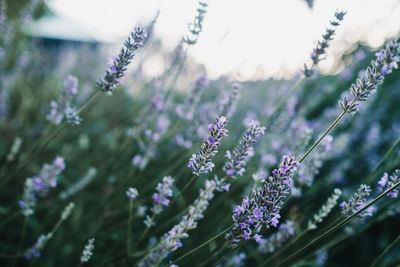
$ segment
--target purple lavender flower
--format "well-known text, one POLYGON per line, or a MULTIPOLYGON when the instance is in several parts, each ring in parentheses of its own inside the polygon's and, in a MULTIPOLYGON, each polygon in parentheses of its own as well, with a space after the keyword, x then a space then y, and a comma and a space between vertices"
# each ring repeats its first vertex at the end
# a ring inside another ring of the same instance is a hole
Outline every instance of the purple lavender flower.
POLYGON ((326 50, 329 46, 328 42, 332 40, 336 30, 336 27, 340 25, 340 23, 343 19, 346 12, 342 11, 336 11, 334 15, 334 20, 330 21, 332 28, 327 28, 325 34, 322 35, 322 40, 318 42, 316 47, 311 54, 312 65, 309 68, 305 63, 304 66, 303 73, 306 77, 310 77, 313 74, 316 67, 321 60, 321 56, 325 54, 326 50))
POLYGON ((350 198, 348 202, 345 201, 340 204, 340 206, 342 209, 342 214, 346 216, 350 215, 355 213, 364 207, 367 201, 367 198, 370 194, 372 190, 371 190, 370 186, 369 186, 362 184, 356 193, 350 198))
POLYGON ((38 196, 45 197, 50 189, 56 187, 57 183, 58 177, 62 171, 65 167, 64 159, 61 157, 57 157, 52 164, 45 164, 42 168, 38 176, 31 177, 26 179, 22 200, 19 201, 19 205, 22 209, 22 213, 26 216, 29 216, 33 214, 37 199, 38 196))
POLYGON ((320 249, 316 251, 315 254, 316 255, 315 262, 317 266, 324 266, 328 256, 328 254, 326 250, 327 249, 320 249))
POLYGON ((136 199, 139 195, 138 190, 135 188, 130 187, 126 192, 127 197, 130 199, 136 199))
POLYGON ((231 246, 235 246, 240 240, 240 238, 245 238, 250 233, 254 233, 260 230, 261 225, 266 225, 266 227, 272 226, 276 227, 279 221, 280 216, 279 212, 284 201, 291 192, 292 182, 292 178, 296 171, 299 164, 293 157, 284 156, 280 168, 272 171, 272 176, 265 178, 265 182, 263 186, 254 191, 251 200, 247 197, 243 199, 242 204, 234 209, 234 216, 233 214, 234 225, 233 229, 225 236, 231 246), (259 215, 257 211, 254 215, 255 209, 261 212, 262 216, 259 215))
POLYGON ((147 35, 144 29, 137 26, 125 42, 124 46, 121 50, 119 55, 114 59, 112 65, 106 71, 102 79, 97 82, 98 87, 103 91, 111 94, 117 85, 121 83, 123 78, 126 74, 127 68, 133 58, 134 58, 135 52, 138 48, 142 47, 144 41, 147 35))
POLYGON ((357 81, 350 86, 350 91, 353 96, 353 100, 349 100, 345 97, 341 100, 339 100, 339 105, 345 112, 353 114, 357 111, 358 102, 366 101, 370 94, 375 93, 379 84, 383 83, 384 76, 391 73, 393 69, 396 69, 399 61, 400 63, 400 45, 395 41, 388 41, 385 47, 376 53, 376 59, 371 62, 371 66, 367 68, 363 75, 356 80, 357 81))
POLYGON ((238 145, 232 152, 228 150, 226 153, 226 156, 228 160, 225 164, 223 169, 229 177, 234 178, 238 175, 242 176, 245 170, 245 167, 250 156, 249 154, 253 151, 253 147, 256 141, 259 136, 265 133, 265 127, 260 127, 256 121, 252 121, 249 127, 243 136, 238 145))
MULTIPOLYGON (((392 186, 400 181, 400 169, 396 169, 390 176, 386 173, 382 176, 378 183, 378 192, 381 193, 391 188, 392 186)), ((393 190, 387 194, 387 196, 393 198, 397 198, 398 196, 398 189, 395 189, 393 190)))
POLYGON ((77 93, 78 84, 78 80, 76 77, 69 75, 64 83, 65 90, 62 92, 57 101, 50 101, 50 111, 46 118, 52 123, 57 125, 61 123, 64 118, 66 118, 68 122, 74 125, 79 125, 82 119, 78 116, 75 108, 71 107, 71 102, 73 98, 77 93))
POLYGON ((153 206, 150 210, 153 212, 152 216, 148 215, 146 215, 146 219, 144 221, 145 225, 149 228, 155 225, 154 219, 155 215, 160 214, 164 208, 168 206, 170 202, 171 201, 167 198, 171 198, 173 195, 172 188, 174 181, 174 179, 170 176, 165 176, 162 181, 162 182, 157 184, 156 191, 153 195, 152 197, 154 201, 154 205, 153 206))
POLYGON ((279 225, 278 231, 272 234, 268 237, 264 239, 262 239, 259 243, 258 249, 261 253, 265 254, 269 254, 274 252, 277 249, 281 247, 283 243, 287 241, 290 237, 290 236, 294 235, 295 231, 294 225, 293 221, 288 220, 288 221, 279 225))
POLYGON ((39 237, 35 244, 25 252, 25 258, 27 259, 38 258, 41 256, 41 252, 44 248, 44 247, 47 242, 52 236, 52 235, 50 232, 49 234, 41 235, 39 237))
POLYGON ((218 148, 223 137, 227 136, 228 131, 224 128, 227 123, 227 119, 223 116, 221 117, 217 117, 214 123, 208 126, 209 133, 208 137, 204 141, 199 151, 197 154, 193 154, 189 161, 188 167, 192 169, 194 174, 198 176, 202 175, 207 173, 213 169, 214 165, 211 161, 212 157, 215 156, 218 151, 218 148))

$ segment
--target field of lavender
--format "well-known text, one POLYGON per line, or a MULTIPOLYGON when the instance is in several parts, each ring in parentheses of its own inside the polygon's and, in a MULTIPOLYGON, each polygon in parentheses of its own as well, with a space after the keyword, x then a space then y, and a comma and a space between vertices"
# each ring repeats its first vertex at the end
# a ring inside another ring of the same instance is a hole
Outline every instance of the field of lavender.
POLYGON ((195 17, 173 51, 164 51, 159 38, 154 34, 158 13, 153 20, 135 28, 113 57, 109 47, 96 45, 70 46, 55 49, 23 32, 23 24, 40 16, 45 5, 39 0, 11 8, 11 1, 0 0, 0 266, 354 266, 400 266, 400 210, 397 187, 400 183, 400 72, 397 68, 400 61, 400 42, 388 39, 377 52, 360 44, 352 53, 341 55, 346 67, 336 75, 321 75, 318 67, 343 20, 352 15, 338 9, 321 29, 326 29, 314 48, 310 47, 311 56, 295 78, 287 80, 236 81, 229 77, 210 79, 205 68, 194 62, 189 53, 200 39, 209 6, 206 2, 199 2, 195 17), (169 67, 158 77, 149 80, 143 73, 142 67, 148 55, 161 52, 169 67))

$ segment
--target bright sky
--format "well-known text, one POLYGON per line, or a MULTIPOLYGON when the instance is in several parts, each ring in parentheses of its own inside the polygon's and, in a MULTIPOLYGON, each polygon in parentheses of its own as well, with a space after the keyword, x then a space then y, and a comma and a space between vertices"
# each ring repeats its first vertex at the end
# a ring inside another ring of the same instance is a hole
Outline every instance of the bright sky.
MULTIPOLYGON (((328 24, 337 8, 345 9, 348 13, 338 30, 336 37, 328 51, 328 57, 320 66, 321 71, 328 71, 334 62, 333 59, 350 49, 355 42, 360 41, 374 47, 378 47, 387 39, 398 36, 400 32, 400 0, 316 0, 314 7, 311 11, 303 0, 209 0, 209 6, 204 25, 199 41, 189 52, 196 61, 205 65, 213 78, 222 75, 232 75, 238 79, 267 78, 271 75, 277 77, 287 76, 295 73, 300 69, 328 24)), ((192 21, 197 7, 197 0, 53 0, 48 0, 49 5, 55 10, 74 20, 78 24, 94 31, 108 40, 118 42, 128 35, 133 26, 139 22, 147 23, 159 9, 160 15, 154 33, 162 38, 166 47, 172 49, 187 30, 187 23, 192 21)))

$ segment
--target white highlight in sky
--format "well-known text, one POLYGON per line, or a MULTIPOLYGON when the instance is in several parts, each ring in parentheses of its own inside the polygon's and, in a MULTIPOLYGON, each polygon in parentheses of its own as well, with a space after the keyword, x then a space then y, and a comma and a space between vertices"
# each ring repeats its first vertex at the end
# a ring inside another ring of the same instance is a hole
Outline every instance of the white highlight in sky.
MULTIPOLYGON (((331 1, 325 0, 315 1, 314 7, 311 11, 303 0, 210 0, 203 30, 198 43, 188 52, 197 62, 205 65, 211 76, 230 75, 238 79, 263 79, 271 76, 282 77, 297 73, 309 56, 313 48, 333 16, 336 9, 340 8, 348 12, 329 49, 327 60, 320 63, 320 70, 325 72, 331 69, 335 59, 350 49, 358 41, 376 48, 389 38, 397 37, 400 32, 400 4, 398 0, 341 0, 331 1)), ((187 31, 187 23, 192 21, 197 7, 197 0, 112 0, 53 0, 48 2, 53 9, 67 16, 86 28, 94 32, 105 40, 119 42, 128 35, 135 24, 149 22, 157 11, 160 10, 160 16, 155 28, 155 34, 161 38, 168 49, 172 49, 187 31)))

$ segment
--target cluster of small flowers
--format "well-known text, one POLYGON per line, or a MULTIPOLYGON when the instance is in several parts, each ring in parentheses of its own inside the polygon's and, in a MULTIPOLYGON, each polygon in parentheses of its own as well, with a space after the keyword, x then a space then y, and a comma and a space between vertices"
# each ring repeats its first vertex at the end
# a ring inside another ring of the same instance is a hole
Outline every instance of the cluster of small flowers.
POLYGON ((85 246, 83 252, 82 250, 82 254, 80 258, 81 262, 88 262, 93 254, 94 244, 95 239, 94 238, 90 238, 85 246))
POLYGON ((177 105, 175 111, 175 112, 178 116, 179 117, 186 120, 192 120, 194 116, 194 112, 195 106, 199 101, 202 93, 205 87, 209 84, 209 80, 206 74, 205 73, 201 73, 197 79, 196 79, 193 87, 189 94, 186 97, 184 101, 183 105, 177 105))
MULTIPOLYGON (((400 182, 400 169, 396 169, 389 177, 388 175, 385 171, 384 175, 381 178, 378 183, 378 192, 381 193, 389 189, 397 183, 400 182)), ((392 192, 387 193, 387 196, 393 198, 397 198, 398 196, 398 190, 397 188, 391 191, 392 192)))
POLYGON ((182 246, 181 238, 189 238, 188 231, 197 228, 197 221, 203 218, 203 213, 207 208, 211 199, 214 197, 215 190, 222 191, 226 190, 223 186, 222 180, 215 179, 213 180, 206 180, 204 189, 201 189, 199 196, 192 205, 188 207, 188 211, 182 218, 180 222, 171 229, 168 233, 164 234, 155 250, 141 261, 138 266, 153 266, 160 261, 165 257, 171 252, 177 249, 182 246))
POLYGON ((38 258, 41 256, 41 252, 44 248, 44 247, 47 242, 52 236, 52 235, 53 234, 50 233, 46 234, 40 235, 38 239, 34 245, 25 252, 25 258, 27 259, 38 258))
POLYGON ((263 186, 254 191, 251 200, 247 197, 243 199, 242 204, 235 208, 233 217, 234 225, 233 229, 226 235, 226 239, 231 246, 235 247, 241 238, 247 239, 254 238, 258 243, 261 239, 261 235, 254 233, 260 230, 261 225, 266 225, 266 227, 272 226, 276 227, 279 222, 280 215, 279 212, 283 204, 285 199, 289 196, 293 182, 292 178, 296 171, 299 164, 293 157, 289 157, 285 155, 282 160, 280 168, 272 171, 272 175, 267 178, 263 186))
POLYGON ((341 189, 335 188, 333 193, 332 194, 328 199, 324 205, 320 208, 316 214, 314 214, 313 219, 309 220, 308 225, 308 230, 312 230, 317 228, 317 224, 322 222, 324 218, 328 216, 332 209, 336 206, 337 202, 340 197, 342 193, 341 189))
POLYGON ((19 205, 22 209, 22 213, 26 216, 31 216, 34 212, 34 207, 36 203, 37 196, 44 197, 48 192, 50 188, 56 187, 57 183, 58 177, 62 171, 65 167, 64 159, 61 157, 57 157, 52 164, 45 164, 42 168, 38 176, 31 177, 26 179, 22 200, 19 201, 19 205))
POLYGON ((366 101, 370 94, 375 93, 378 85, 383 83, 384 76, 391 73, 393 69, 397 68, 397 65, 400 60, 400 45, 396 41, 392 40, 387 42, 386 46, 376 53, 376 59, 371 62, 371 66, 369 66, 363 75, 356 80, 356 83, 353 83, 350 88, 350 92, 354 98, 353 100, 348 100, 346 96, 341 100, 339 100, 339 105, 343 110, 344 112, 353 114, 357 112, 357 108, 358 102, 362 101, 366 101))
MULTIPOLYGON (((54 233, 50 231, 50 233, 40 235, 38 239, 34 245, 30 248, 26 250, 25 254, 25 258, 27 259, 38 258, 41 256, 41 252, 44 248, 46 244, 52 237, 54 233)), ((75 206, 73 202, 71 202, 64 208, 60 217, 61 221, 63 221, 67 219, 72 212, 75 206)))
POLYGON ((58 125, 61 123, 64 118, 70 123, 74 125, 78 125, 82 120, 77 114, 76 108, 71 107, 71 102, 73 98, 77 93, 78 84, 78 80, 76 77, 69 75, 64 83, 65 90, 61 94, 57 101, 52 100, 50 103, 50 111, 46 118, 52 123, 58 125))
POLYGON ((246 253, 245 252, 241 252, 237 254, 232 256, 227 262, 226 265, 224 264, 223 266, 233 266, 238 267, 245 266, 246 253))
POLYGON ((232 86, 230 93, 228 94, 223 98, 219 101, 220 109, 219 113, 217 113, 226 117, 226 118, 230 118, 235 110, 237 102, 238 102, 240 94, 239 92, 240 86, 238 83, 233 83, 232 86))
POLYGON ((9 153, 8 153, 6 158, 8 162, 9 162, 13 161, 19 152, 21 148, 23 139, 20 137, 16 137, 14 140, 9 153))
POLYGON ((197 15, 196 15, 193 23, 189 23, 188 28, 189 26, 189 31, 191 34, 191 36, 187 35, 183 38, 183 42, 184 42, 189 45, 193 45, 197 43, 198 39, 203 27, 202 24, 203 23, 205 14, 207 11, 206 9, 208 5, 207 3, 203 1, 199 1, 199 6, 197 9, 197 15))
MULTIPOLYGON (((172 188, 174 181, 174 179, 170 176, 165 176, 162 181, 162 182, 157 184, 156 191, 158 191, 154 193, 152 197, 154 201, 154 205, 151 209, 154 215, 160 214, 162 212, 163 208, 168 206, 170 202, 168 198, 173 196, 172 188)), ((147 215, 145 221, 144 220, 145 225, 149 228, 155 225, 155 224, 151 216, 147 215)))
POLYGON ((245 133, 237 146, 233 151, 227 150, 226 157, 228 160, 225 164, 223 168, 225 172, 229 177, 234 178, 238 175, 242 176, 245 170, 245 167, 249 158, 254 152, 253 147, 256 141, 259 136, 265 133, 265 127, 260 127, 258 121, 252 121, 249 127, 245 133))
POLYGON ((202 175, 207 173, 213 169, 214 165, 211 161, 212 157, 218 152, 218 148, 223 137, 226 137, 228 132, 229 131, 224 128, 227 123, 227 119, 223 116, 216 118, 214 124, 209 124, 208 128, 209 132, 208 137, 204 141, 198 153, 197 154, 193 154, 189 161, 188 167, 192 169, 194 174, 198 176, 202 175))
POLYGON ((97 82, 98 87, 103 91, 111 94, 117 85, 121 83, 123 78, 126 74, 127 68, 134 56, 135 51, 143 45, 143 42, 147 36, 147 35, 144 29, 137 26, 125 42, 123 47, 120 52, 117 58, 113 59, 113 63, 106 71, 102 79, 97 82))
POLYGON ((66 190, 61 192, 60 194, 60 198, 64 200, 74 195, 85 188, 89 183, 93 180, 97 173, 97 169, 93 167, 91 167, 83 177, 77 182, 71 186, 66 190))
POLYGON ((279 225, 278 231, 266 238, 262 238, 260 242, 259 243, 258 249, 261 253, 265 254, 269 254, 274 252, 277 249, 282 246, 282 244, 288 240, 290 236, 294 235, 295 231, 294 222, 289 220, 279 225))
POLYGON ((135 188, 131 188, 133 187, 129 188, 128 189, 126 192, 127 197, 130 199, 136 199, 139 195, 138 190, 135 188))
POLYGON ((342 209, 342 214, 347 216, 357 212, 365 206, 367 199, 371 192, 372 191, 370 187, 364 184, 363 183, 355 194, 350 198, 348 202, 344 201, 339 205, 342 209))
POLYGON ((312 63, 311 67, 308 67, 305 63, 304 66, 303 73, 306 77, 310 77, 314 72, 314 70, 316 66, 321 60, 321 56, 325 54, 326 50, 329 46, 328 42, 332 40, 336 30, 336 27, 340 25, 340 23, 343 19, 346 13, 347 12, 341 11, 336 11, 334 15, 334 20, 329 22, 331 23, 332 28, 327 28, 325 34, 322 35, 322 40, 318 42, 311 55, 312 63))

